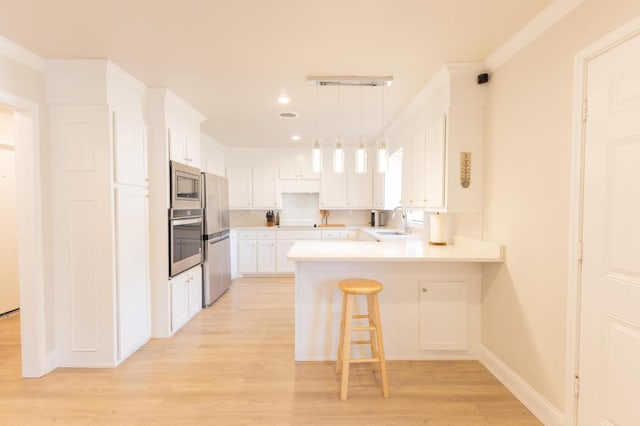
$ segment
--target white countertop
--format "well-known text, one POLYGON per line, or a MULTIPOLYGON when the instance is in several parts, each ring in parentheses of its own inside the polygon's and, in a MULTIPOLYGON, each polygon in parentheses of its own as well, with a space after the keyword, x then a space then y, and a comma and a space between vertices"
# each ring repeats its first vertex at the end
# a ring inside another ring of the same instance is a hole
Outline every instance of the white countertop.
POLYGON ((468 238, 454 237, 453 245, 441 246, 432 246, 424 239, 414 236, 385 238, 380 241, 324 240, 310 241, 297 241, 287 255, 287 259, 299 262, 364 262, 368 261, 411 262, 502 262, 504 257, 502 246, 468 238))

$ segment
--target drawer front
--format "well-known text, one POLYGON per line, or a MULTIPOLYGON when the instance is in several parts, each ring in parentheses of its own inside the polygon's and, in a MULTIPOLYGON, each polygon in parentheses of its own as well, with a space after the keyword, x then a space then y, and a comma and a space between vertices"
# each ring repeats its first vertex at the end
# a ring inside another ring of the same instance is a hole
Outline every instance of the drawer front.
POLYGON ((359 231, 355 230, 340 230, 339 233, 340 239, 356 239, 357 233, 359 231))
POLYGON ((279 229, 276 234, 278 240, 317 240, 321 239, 321 231, 317 230, 287 230, 279 229))
POLYGON ((241 240, 253 240, 257 239, 257 232, 255 231, 245 231, 241 230, 239 231, 238 232, 238 239, 241 240))
POLYGON ((339 239, 340 237, 340 231, 334 230, 323 230, 322 233, 322 238, 323 240, 334 239, 339 239))
POLYGON ((271 240, 275 239, 275 231, 273 230, 260 230, 262 231, 257 231, 257 239, 260 240, 271 240))

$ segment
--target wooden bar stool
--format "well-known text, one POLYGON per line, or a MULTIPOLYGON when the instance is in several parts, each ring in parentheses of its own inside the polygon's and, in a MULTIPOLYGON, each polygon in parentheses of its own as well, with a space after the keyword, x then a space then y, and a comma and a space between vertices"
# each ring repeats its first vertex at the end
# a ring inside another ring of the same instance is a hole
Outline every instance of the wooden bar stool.
POLYGON ((356 278, 351 278, 339 281, 339 289, 343 292, 343 296, 339 343, 338 348, 336 368, 337 373, 342 372, 340 398, 345 401, 347 397, 349 376, 349 364, 354 363, 371 363, 375 372, 378 365, 383 396, 388 397, 387 377, 378 298, 377 294, 382 290, 382 284, 375 280, 356 278), (355 344, 365 344, 371 346, 371 358, 351 358, 351 346, 355 344), (367 315, 353 315, 353 308, 354 296, 367 296, 367 315), (356 331, 369 331, 369 340, 352 340, 352 334, 356 331), (368 319, 368 326, 352 326, 352 319, 368 319))

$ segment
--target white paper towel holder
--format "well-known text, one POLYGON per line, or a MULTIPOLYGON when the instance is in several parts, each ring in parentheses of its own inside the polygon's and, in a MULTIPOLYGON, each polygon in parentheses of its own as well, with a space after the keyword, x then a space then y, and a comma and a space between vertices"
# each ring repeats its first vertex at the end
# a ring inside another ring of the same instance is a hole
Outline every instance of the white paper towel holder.
POLYGON ((447 246, 446 237, 446 219, 444 218, 438 212, 431 215, 430 222, 430 236, 429 245, 436 246, 447 246), (436 238, 434 238, 436 233, 440 234, 437 241, 431 241, 436 238), (437 232, 435 232, 437 227, 437 232))

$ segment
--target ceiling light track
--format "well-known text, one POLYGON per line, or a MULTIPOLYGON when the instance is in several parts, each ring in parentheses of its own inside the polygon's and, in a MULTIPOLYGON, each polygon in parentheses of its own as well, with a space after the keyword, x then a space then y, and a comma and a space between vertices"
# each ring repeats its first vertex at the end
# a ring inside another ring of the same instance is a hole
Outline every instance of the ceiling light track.
POLYGON ((306 78, 309 85, 324 86, 368 86, 372 87, 383 86, 390 87, 394 81, 392 76, 310 76, 306 78))

